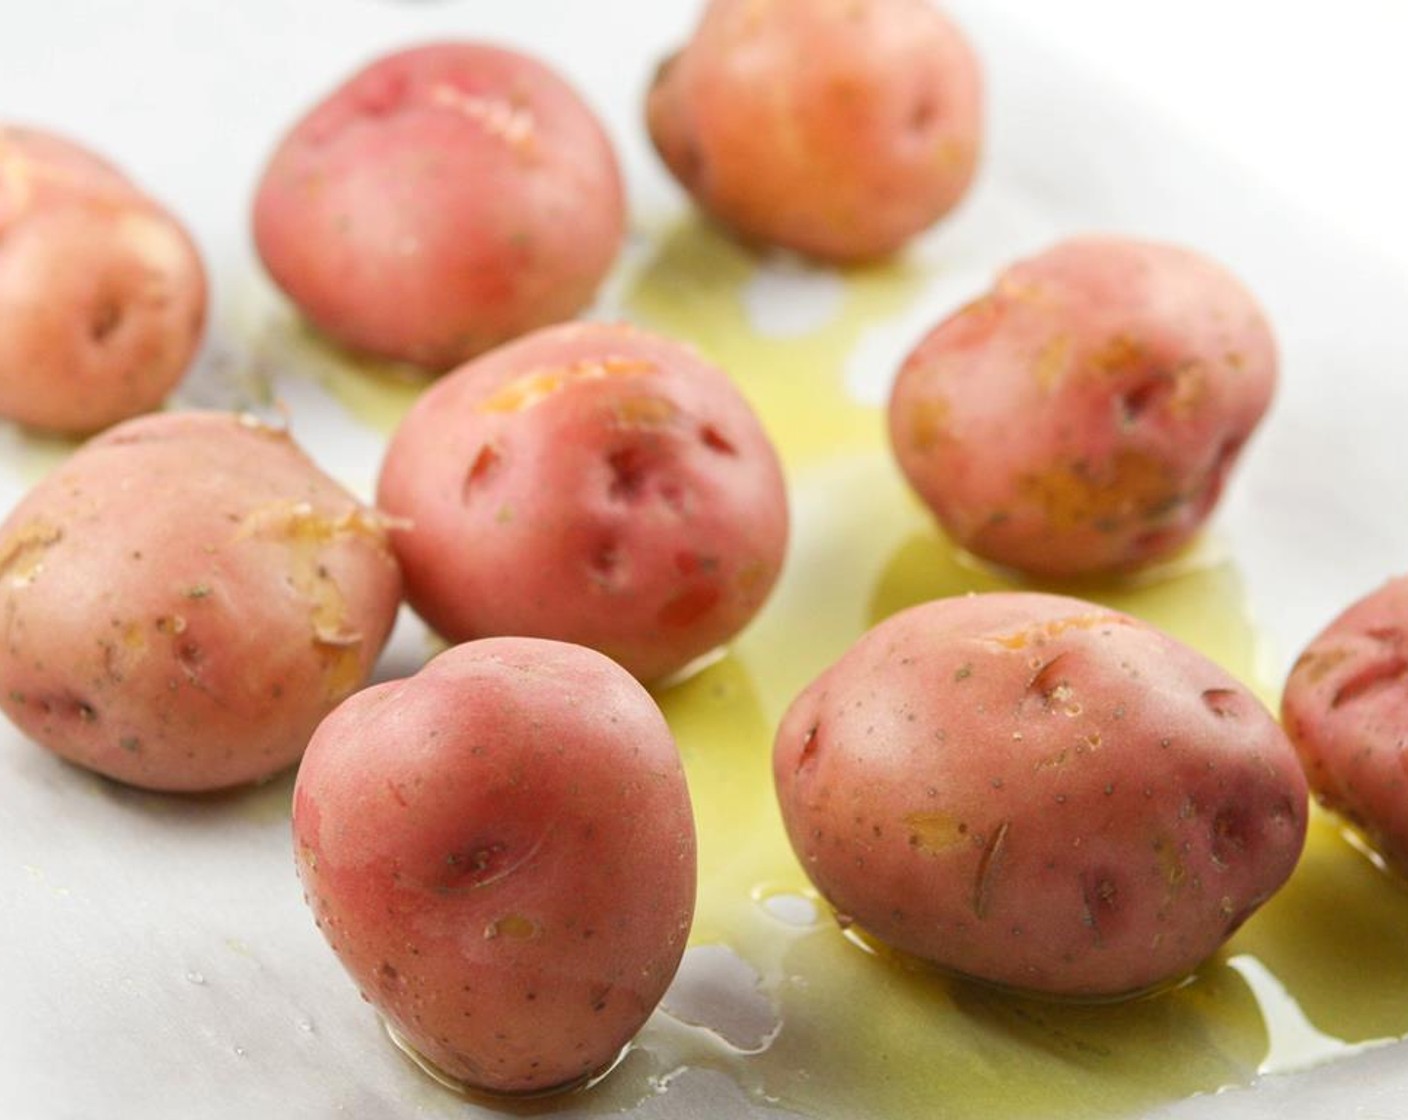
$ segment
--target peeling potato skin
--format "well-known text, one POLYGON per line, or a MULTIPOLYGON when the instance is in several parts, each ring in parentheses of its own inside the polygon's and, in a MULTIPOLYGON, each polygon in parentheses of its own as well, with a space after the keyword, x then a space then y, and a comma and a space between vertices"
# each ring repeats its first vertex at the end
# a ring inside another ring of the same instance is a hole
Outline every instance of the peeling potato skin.
POLYGON ((1311 787, 1319 801, 1354 825, 1399 876, 1408 876, 1408 577, 1398 577, 1354 603, 1313 639, 1295 663, 1285 685, 1282 703, 1282 721, 1304 764, 1311 787))
POLYGON ((1277 378, 1277 353, 1270 327, 1251 293, 1218 264, 1181 247, 1105 236, 1070 239, 1005 270, 991 291, 949 317, 920 342, 899 370, 889 404, 890 443, 903 473, 949 535, 961 546, 994 563, 1044 577, 1065 578, 1133 571, 1169 556, 1188 543, 1212 513, 1243 448, 1270 405, 1277 378))
POLYGON ((981 75, 975 55, 957 27, 925 0, 711 0, 689 43, 661 65, 647 96, 646 117, 651 140, 670 171, 703 210, 746 241, 788 248, 822 260, 857 263, 891 254, 958 205, 974 177, 981 147, 982 111, 981 75))
POLYGON ((587 105, 556 73, 530 56, 473 42, 440 42, 386 54, 349 77, 298 120, 273 153, 257 187, 252 210, 253 239, 269 274, 309 321, 330 338, 354 351, 442 371, 534 328, 571 318, 589 304, 614 261, 624 235, 625 193, 609 138, 587 105))
POLYGON ((208 289, 203 264, 189 233, 172 213, 137 188, 115 166, 67 139, 43 131, 0 124, 0 415, 34 429, 83 436, 158 407, 183 378, 199 347, 205 322, 208 289))
POLYGON ((168 412, 128 421, 91 440, 24 497, 0 527, 0 706, 25 735, 70 761, 131 785, 166 791, 209 791, 268 778, 296 761, 319 719, 366 679, 389 634, 400 599, 399 573, 380 519, 314 466, 285 433, 230 414, 168 412))
POLYGON ((1195 652, 1131 617, 1075 599, 1016 591, 934 601, 895 615, 869 632, 795 700, 779 728, 774 755, 775 782, 787 832, 804 868, 833 907, 883 943, 958 973, 1032 993, 1087 1000, 1127 996, 1176 980, 1207 958, 1292 872, 1305 840, 1307 786, 1294 752, 1272 716, 1237 681, 1195 652))
POLYGON ((319 726, 298 773, 293 818, 297 868, 319 927, 363 993, 434 1066, 475 1088, 501 1093, 539 1093, 575 1083, 607 1066, 644 1023, 672 979, 687 941, 695 900, 695 829, 683 769, 668 727, 648 692, 609 659, 582 647, 537 639, 501 638, 452 647, 411 678, 374 686, 346 701, 319 726))
POLYGON ((765 602, 784 560, 788 530, 786 490, 778 458, 759 421, 725 374, 676 341, 620 324, 580 323, 544 329, 459 368, 432 386, 402 423, 386 451, 378 486, 378 505, 396 520, 391 537, 405 574, 408 601, 449 642, 516 633, 581 643, 606 653, 644 681, 659 680, 733 637, 765 602))

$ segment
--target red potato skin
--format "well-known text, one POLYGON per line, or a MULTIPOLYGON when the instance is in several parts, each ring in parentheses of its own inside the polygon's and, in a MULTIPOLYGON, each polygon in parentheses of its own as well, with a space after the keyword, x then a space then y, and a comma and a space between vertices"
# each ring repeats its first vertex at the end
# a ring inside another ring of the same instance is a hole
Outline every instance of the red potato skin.
POLYGON ((508 633, 553 638, 601 649, 645 682, 661 679, 732 638, 761 607, 777 578, 787 545, 788 520, 785 484, 775 451, 754 414, 724 374, 676 341, 623 325, 580 323, 544 329, 466 365, 432 385, 405 419, 387 448, 378 485, 378 503, 394 520, 392 541, 403 566, 409 602, 434 629, 451 642, 508 633))
POLYGON ((469 1087, 501 1093, 536 1093, 574 1084, 608 1066, 653 1010, 675 973, 691 926, 695 892, 695 834, 684 774, 666 723, 645 689, 606 658, 585 648, 535 639, 503 638, 453 647, 411 678, 366 689, 343 704, 319 728, 301 765, 294 795, 293 824, 298 870, 318 925, 363 993, 424 1058, 469 1087))
POLYGON ((318 330, 352 350, 441 371, 542 325, 569 319, 589 304, 616 256, 624 233, 624 194, 614 153, 601 125, 574 91, 543 63, 512 51, 474 43, 438 43, 400 51, 375 61, 340 85, 295 125, 270 158, 253 202, 253 236, 271 277, 318 330))
POLYGON ((187 231, 171 213, 138 189, 115 166, 67 139, 34 129, 0 126, 0 414, 31 428, 83 436, 158 407, 184 377, 200 344, 206 315, 207 285, 201 258, 187 231))
POLYGON ((1311 788, 1322 803, 1354 825, 1399 876, 1408 876, 1408 577, 1397 577, 1352 605, 1315 637, 1294 664, 1283 691, 1282 719, 1306 769, 1311 788))
POLYGON ((1305 840, 1307 787, 1294 753, 1274 719, 1243 687, 1207 659, 1133 618, 1073 599, 1018 591, 936 601, 902 612, 873 629, 796 699, 779 727, 773 762, 778 795, 789 837, 808 875, 837 911, 894 948, 983 981, 1048 996, 1100 1000, 1138 993, 1182 977, 1206 958, 1291 874, 1305 840))
POLYGON ((748 241, 788 248, 821 260, 856 263, 890 254, 953 209, 968 190, 978 165, 982 125, 981 75, 976 57, 957 27, 925 0, 711 0, 689 44, 662 65, 647 96, 646 118, 652 141, 668 168, 704 211, 748 241))
POLYGON ((1219 265, 1182 247, 1091 235, 1069 240, 1005 270, 992 291, 942 322, 912 352, 897 375, 889 405, 890 443, 905 476, 955 542, 986 560, 1038 576, 1064 578, 1132 571, 1169 556, 1188 543, 1211 515, 1237 458, 1270 404, 1277 378, 1277 353, 1269 325, 1251 294, 1219 265))
POLYGON ((170 412, 131 420, 90 441, 28 494, 0 526, 0 707, 25 735, 70 761, 133 786, 182 792, 218 789, 268 778, 297 760, 319 719, 366 679, 389 633, 400 599, 399 575, 381 521, 323 473, 280 431, 227 414, 170 412))

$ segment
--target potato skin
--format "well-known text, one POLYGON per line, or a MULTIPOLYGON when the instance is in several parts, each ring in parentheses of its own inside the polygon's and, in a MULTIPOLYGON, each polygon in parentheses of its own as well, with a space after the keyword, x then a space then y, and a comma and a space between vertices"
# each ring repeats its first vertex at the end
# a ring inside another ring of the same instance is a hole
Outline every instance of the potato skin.
POLYGON ((294 763, 321 717, 366 680, 391 628, 400 599, 400 577, 379 518, 314 466, 285 433, 230 414, 169 412, 131 420, 91 440, 25 496, 0 527, 0 707, 27 736, 70 761, 132 785, 173 792, 209 790, 260 780, 294 763))
POLYGON ((296 123, 274 152, 257 188, 252 211, 255 244, 271 276, 310 321, 332 339, 358 352, 443 370, 534 328, 570 318, 589 304, 619 250, 624 230, 624 196, 614 152, 599 122, 574 91, 547 66, 526 55, 473 42, 444 42, 407 49, 382 57, 351 76, 296 123))
POLYGON ((1307 785, 1293 752, 1273 718, 1241 685, 1204 657, 1131 617, 1074 599, 1015 591, 935 601, 899 613, 872 629, 795 700, 779 728, 774 755, 775 781, 788 834, 805 869, 831 905, 881 941, 961 974, 1034 993, 1088 999, 1130 995, 1178 978, 1209 956, 1291 873, 1303 845, 1307 818, 1307 785))
POLYGON ((992 291, 938 325, 905 360, 893 387, 889 408, 891 446, 907 479, 957 543, 989 561, 1034 574, 1062 578, 1133 570, 1168 556, 1187 543, 1209 517, 1244 445, 1269 406, 1277 377, 1276 348, 1268 323, 1251 294, 1218 264, 1182 247, 1107 236, 1070 239, 1005 270, 992 291))
POLYGON ((754 414, 724 374, 672 339, 618 324, 580 323, 544 329, 468 364, 433 385, 407 416, 387 447, 378 486, 378 504, 398 521, 391 538, 405 573, 408 600, 425 621, 451 642, 506 633, 555 638, 601 649, 645 682, 660 679, 731 638, 758 610, 774 584, 785 553, 788 525, 785 485, 775 451, 754 414))
POLYGON ((198 250, 178 218, 128 180, 116 167, 72 141, 40 130, 0 125, 0 415, 32 428, 82 436, 159 407, 184 376, 201 342, 206 314, 207 282, 198 250))
POLYGON ((609 659, 583 647, 538 639, 500 638, 452 647, 411 678, 374 686, 345 701, 319 728, 300 767, 293 801, 297 867, 319 927, 366 997, 434 1066, 475 1088, 502 1093, 541 1092, 578 1082, 609 1064, 650 1015, 677 969, 692 921, 696 868, 694 825, 683 770, 668 727, 648 692, 609 659))
POLYGON ((1408 876, 1408 576, 1399 576, 1351 605, 1312 640, 1291 669, 1283 692, 1282 713, 1284 725, 1304 765, 1310 785, 1320 802, 1356 826, 1399 876, 1408 876))
POLYGON ((964 196, 975 174, 982 139, 981 76, 976 58, 957 26, 924 0, 711 0, 689 44, 661 66, 648 94, 646 113, 651 140, 669 169, 704 211, 748 241, 784 247, 827 261, 856 262, 889 254, 950 211, 964 196))

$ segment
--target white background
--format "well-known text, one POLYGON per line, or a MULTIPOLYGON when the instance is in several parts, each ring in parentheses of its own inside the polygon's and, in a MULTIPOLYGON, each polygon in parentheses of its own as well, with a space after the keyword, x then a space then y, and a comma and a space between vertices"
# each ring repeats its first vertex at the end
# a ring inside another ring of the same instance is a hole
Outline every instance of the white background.
MULTIPOLYGON (((1408 393, 1376 360, 1404 361, 1398 322, 1408 321, 1408 158, 1401 115, 1408 102, 1408 2, 1342 0, 1333 6, 1241 0, 1184 0, 1176 4, 1111 0, 954 0, 955 12, 1006 23, 1093 79, 1112 105, 1110 118, 1087 112, 1076 127, 1146 120, 1155 139, 1177 131, 1211 154, 1221 182, 1279 196, 1317 240, 1352 246, 1350 253, 1302 253, 1295 237, 1282 258, 1249 235, 1260 268, 1323 268, 1277 289, 1298 320, 1281 323, 1300 362, 1280 419, 1251 460, 1225 519, 1257 576, 1258 614, 1290 650, 1342 595, 1408 567, 1408 491, 1396 438, 1408 393), (1343 371, 1347 386, 1373 384, 1383 405, 1339 424, 1310 422, 1355 404, 1333 381, 1343 371), (1364 444, 1367 457, 1299 471, 1300 460, 1364 444), (1304 527, 1335 525, 1329 543, 1305 539, 1304 527), (1338 486, 1353 498, 1326 522, 1338 486), (1301 588, 1288 572, 1315 572, 1320 582, 1301 588), (1370 320, 1345 314, 1368 305, 1370 320)), ((234 854, 206 829, 189 829, 184 848, 155 875, 137 860, 109 884, 69 824, 89 811, 130 829, 134 824, 18 744, 9 751, 0 807, 0 1099, 24 1104, 9 1116, 157 1116, 163 1101, 181 1116, 313 1115, 294 1098, 346 1100, 349 1086, 393 1079, 397 1068, 379 1045, 361 1053, 345 1043, 364 1020, 357 1005, 342 1012, 318 1001, 333 971, 293 892, 270 899, 263 882, 238 878, 251 857, 288 871, 282 821, 258 834, 261 847, 234 854), (247 1072, 224 1042, 227 1025, 260 1040, 277 1014, 291 1021, 305 996, 337 1047, 289 1049, 261 1113, 247 1072), (238 959, 219 974, 192 954, 211 937, 211 960, 230 958, 209 918, 223 904, 249 944, 279 943, 288 953, 241 987, 238 959), (165 876, 189 889, 190 905, 169 915, 147 880, 165 876), (69 911, 81 905, 115 926, 101 943, 79 936, 69 911), (96 990, 92 976, 126 976, 152 1015, 132 1027, 130 991, 117 982, 96 990), (75 888, 64 899, 42 893, 19 861, 75 888), (214 1010, 200 1021, 168 1014, 194 993, 214 1010), (130 923, 150 931, 150 946, 121 935, 130 923), (192 960, 209 974, 209 985, 189 982, 192 960)), ((0 118, 66 125, 131 158, 137 177, 191 219, 219 265, 228 266, 251 176, 289 106, 320 90, 347 67, 340 40, 372 39, 386 13, 454 16, 469 28, 506 10, 521 24, 552 5, 525 0, 504 7, 485 0, 317 0, 13 0, 0 0, 0 118), (238 73, 220 65, 221 24, 259 51, 238 73), (256 37, 244 25, 253 10, 269 13, 268 27, 256 37), (200 86, 204 100, 181 104, 182 92, 200 86)), ((1402 1048, 1309 1079, 1178 1109, 1178 1117, 1408 1116, 1402 1048)), ((636 12, 685 28, 697 6, 693 0, 592 5, 580 0, 608 44, 636 12)), ((621 68, 598 44, 535 27, 588 80, 621 68)), ((660 174, 637 140, 625 154, 636 180, 660 174)), ((187 822, 175 807, 170 820, 151 822, 150 836, 164 839, 187 822)), ((1205 228, 1232 246, 1235 234, 1209 214, 1205 228)), ((112 832, 114 848, 149 836, 112 832)), ((1094 148, 1088 136, 1071 135, 1072 152, 1094 148)))
POLYGON ((1207 142, 1229 163, 1240 166, 1365 250, 1390 257, 1408 286, 1408 4, 1401 0, 1339 0, 1333 4, 1260 0, 1181 0, 1177 3, 1131 0, 989 0, 986 6, 1033 33, 1058 52, 1207 142))

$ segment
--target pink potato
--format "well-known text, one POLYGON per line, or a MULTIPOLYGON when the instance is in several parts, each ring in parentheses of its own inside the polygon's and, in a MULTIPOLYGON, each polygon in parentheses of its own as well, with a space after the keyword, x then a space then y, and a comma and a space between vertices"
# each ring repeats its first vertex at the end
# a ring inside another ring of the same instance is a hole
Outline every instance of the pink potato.
POLYGON ((167 412, 126 422, 91 440, 26 495, 0 526, 0 706, 25 735, 64 758, 125 783, 157 790, 206 791, 265 779, 297 760, 318 720, 366 680, 390 630, 400 599, 399 575, 380 519, 316 467, 284 432, 232 414, 167 412))
POLYGON ((1243 448, 1269 405, 1277 377, 1277 353, 1269 325, 1251 294, 1219 264, 1181 247, 1103 236, 1067 240, 1004 271, 992 291, 941 322, 906 359, 894 384, 889 409, 891 446, 906 477, 956 543, 988 561, 1040 576, 1065 578, 1134 570, 1174 554, 1206 523, 1243 448))
POLYGON ((690 930, 695 896, 695 832, 685 778, 670 731, 648 692, 609 659, 583 647, 538 639, 500 638, 451 647, 411 678, 377 685, 347 700, 320 725, 297 774, 293 820, 298 870, 319 927, 352 977, 401 1038, 440 1071, 474 1089, 507 1094, 540 1093, 581 1083, 610 1065, 654 1009, 676 971, 690 930))
POLYGON ((206 315, 207 287, 203 265, 188 232, 169 211, 138 189, 113 165, 69 140, 40 130, 0 125, 0 415, 32 428, 68 434, 88 434, 158 407, 184 377, 200 344, 206 315))
POLYGON ((1316 636, 1297 660, 1285 685, 1282 706, 1283 723, 1305 766, 1311 788, 1323 804, 1352 823, 1399 876, 1408 876, 1408 576, 1400 576, 1353 604, 1316 636))
POLYGON ((975 55, 958 28, 926 0, 710 0, 690 42, 661 66, 649 91, 646 115, 652 141, 670 171, 706 213, 747 241, 787 248, 823 260, 851 263, 890 254, 950 211, 964 196, 976 172, 982 132, 981 75, 975 55))
POLYGON ((445 42, 404 50, 379 59, 350 77, 300 119, 272 154, 252 205, 254 240, 270 275, 304 315, 327 336, 352 350, 440 371, 537 327, 571 318, 590 303, 619 250, 624 228, 623 190, 614 153, 599 122, 574 91, 546 65, 513 51, 470 42, 445 42))
POLYGON ((933 601, 897 614, 871 630, 795 699, 778 730, 774 758, 775 783, 788 835, 808 875, 833 908, 883 943, 969 977, 1034 993, 1088 999, 1127 996, 1179 979, 1207 957, 1290 876, 1303 846, 1308 811, 1305 777, 1276 721, 1243 686, 1201 655, 1129 616, 1070 598, 1015 591, 933 601))
POLYGON ((468 364, 432 386, 403 421, 385 453, 377 501, 398 523, 391 538, 405 573, 408 600, 426 621, 450 642, 509 633, 554 638, 599 648, 646 682, 660 679, 729 640, 749 621, 768 595, 781 567, 788 533, 786 491, 776 453, 754 414, 726 376, 679 342, 620 324, 579 323, 544 329, 468 364))

